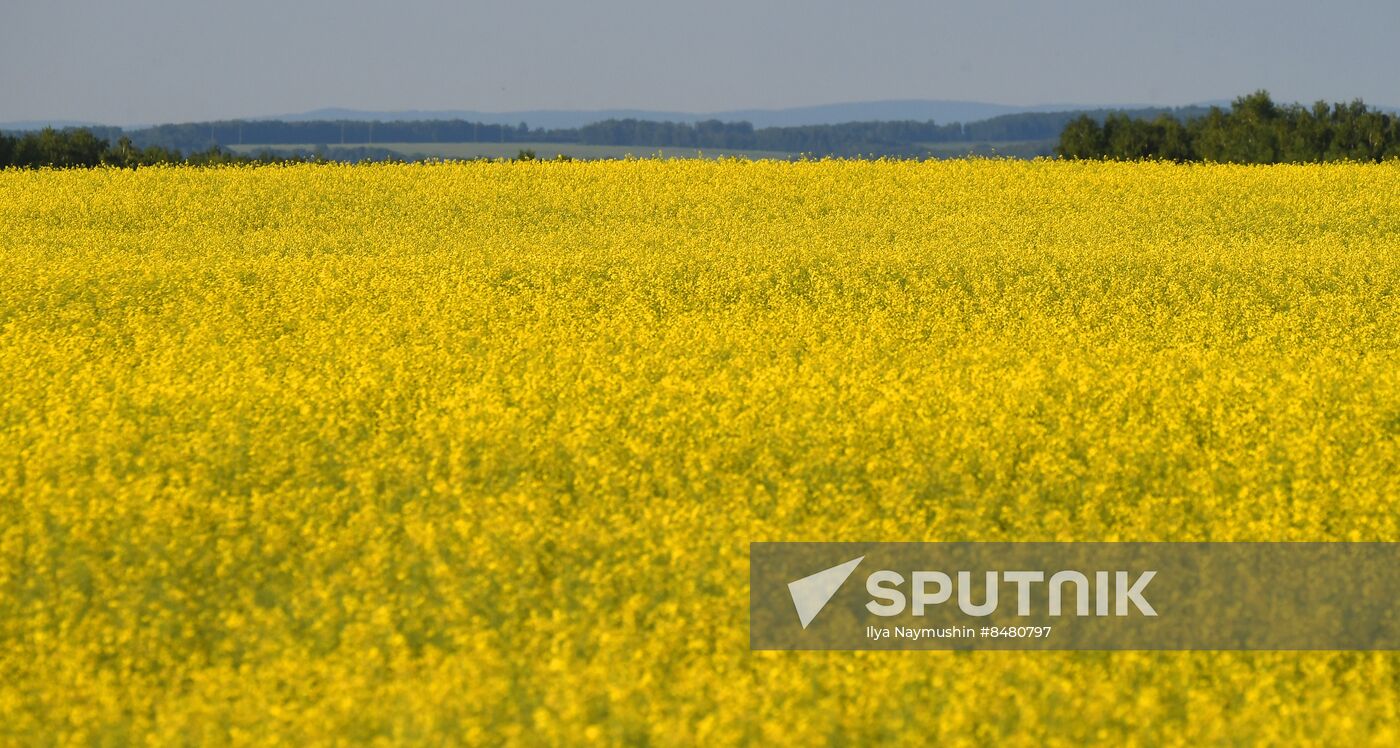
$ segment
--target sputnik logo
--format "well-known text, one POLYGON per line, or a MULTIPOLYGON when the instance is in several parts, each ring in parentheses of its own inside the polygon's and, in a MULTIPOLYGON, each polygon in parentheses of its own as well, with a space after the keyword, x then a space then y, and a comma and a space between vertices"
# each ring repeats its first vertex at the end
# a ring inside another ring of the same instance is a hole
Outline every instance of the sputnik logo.
POLYGON ((863 556, 833 567, 829 568, 789 583, 788 587, 802 627, 804 631, 835 594, 863 560, 863 556))

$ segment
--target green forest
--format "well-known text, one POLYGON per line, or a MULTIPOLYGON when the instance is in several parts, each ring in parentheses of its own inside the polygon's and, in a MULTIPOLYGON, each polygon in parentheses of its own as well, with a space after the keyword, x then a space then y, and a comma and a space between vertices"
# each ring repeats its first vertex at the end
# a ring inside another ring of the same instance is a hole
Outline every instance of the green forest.
POLYGON ((12 134, 0 133, 0 167, 39 168, 45 167, 66 168, 77 167, 114 166, 127 168, 160 164, 187 163, 195 165, 284 161, 289 159, 268 153, 258 156, 243 156, 215 147, 187 152, 155 145, 138 147, 126 136, 120 136, 115 144, 86 128, 55 129, 46 128, 38 131, 12 134))
POLYGON ((1348 104, 1319 102, 1310 107, 1276 104, 1264 90, 1236 99, 1228 110, 1212 108, 1202 116, 1181 118, 1166 113, 1150 119, 1113 113, 1102 119, 1082 114, 1069 122, 1062 132, 1056 152, 1061 157, 1081 159, 1200 161, 1234 163, 1299 163, 1349 160, 1356 161, 1378 161, 1400 157, 1400 116, 1372 109, 1359 100, 1348 104))

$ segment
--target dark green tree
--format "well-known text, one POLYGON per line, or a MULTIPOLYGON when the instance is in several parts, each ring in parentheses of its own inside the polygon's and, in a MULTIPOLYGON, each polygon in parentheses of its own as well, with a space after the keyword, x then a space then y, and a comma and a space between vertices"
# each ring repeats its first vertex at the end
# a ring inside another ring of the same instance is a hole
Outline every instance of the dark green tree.
POLYGON ((1060 142, 1056 150, 1057 155, 1063 158, 1078 159, 1101 159, 1108 155, 1107 145, 1104 130, 1095 119, 1087 115, 1083 115, 1069 122, 1061 133, 1060 142))

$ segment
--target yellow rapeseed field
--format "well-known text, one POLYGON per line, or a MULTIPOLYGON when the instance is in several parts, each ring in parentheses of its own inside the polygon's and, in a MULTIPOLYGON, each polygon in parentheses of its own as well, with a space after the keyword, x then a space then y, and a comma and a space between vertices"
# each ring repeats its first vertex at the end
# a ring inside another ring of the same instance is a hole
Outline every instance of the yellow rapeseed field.
POLYGON ((1400 540, 1400 165, 1244 166, 1040 162, 675 162, 619 161, 0 172, 0 744, 186 744, 867 745, 879 742, 1186 745, 1265 743, 1391 746, 1400 743, 1400 653, 1161 652, 789 653, 748 650, 748 542, 756 540, 1400 540))

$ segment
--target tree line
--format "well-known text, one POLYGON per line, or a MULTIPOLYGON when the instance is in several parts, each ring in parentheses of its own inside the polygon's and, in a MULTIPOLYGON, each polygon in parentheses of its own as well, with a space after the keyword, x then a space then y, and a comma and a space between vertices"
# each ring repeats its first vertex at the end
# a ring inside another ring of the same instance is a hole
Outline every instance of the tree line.
MULTIPOLYGON (((1080 113, 1102 120, 1111 110, 1011 114, 971 123, 920 121, 849 122, 841 124, 756 128, 749 122, 704 121, 692 123, 613 119, 575 128, 530 128, 525 122, 515 126, 456 120, 376 122, 364 121, 226 121, 160 125, 146 128, 88 127, 95 138, 116 142, 126 137, 136 149, 158 148, 173 154, 204 153, 217 146, 299 146, 309 151, 358 147, 371 148, 393 143, 544 143, 774 151, 817 156, 927 156, 927 145, 953 143, 986 143, 1016 141, 1042 141, 1047 155, 1062 129, 1080 113)), ((1128 112, 1136 118, 1166 113, 1189 116, 1206 110, 1145 109, 1128 112)))
POLYGON ((285 122, 281 121, 196 123, 124 130, 115 126, 0 134, 0 167, 137 166, 161 163, 221 164, 296 161, 401 160, 385 143, 520 142, 523 157, 530 142, 664 148, 746 150, 843 157, 930 157, 940 144, 1025 143, 1021 155, 1053 154, 1076 159, 1152 159, 1246 163, 1309 162, 1343 160, 1374 161, 1400 157, 1400 117, 1353 102, 1349 104, 1280 105, 1261 91, 1236 99, 1229 109, 1196 107, 1010 114, 972 123, 897 121, 758 128, 747 122, 706 121, 687 123, 616 119, 568 129, 547 129, 452 120, 384 122, 336 121, 285 122), (236 144, 298 147, 253 155, 233 153, 223 146, 236 144))
MULTIPOLYGON (((986 143, 1045 140, 1051 145, 1065 126, 1079 116, 1105 118, 1111 110, 1094 110, 1086 112, 1059 112, 1010 114, 971 123, 937 123, 933 121, 878 121, 820 125, 755 128, 747 122, 729 123, 706 121, 695 123, 658 122, 629 119, 598 122, 578 129, 578 143, 601 145, 737 149, 811 154, 817 156, 925 156, 929 146, 951 143, 986 143)), ((1199 113, 1195 107, 1177 110, 1163 109, 1133 110, 1133 116, 1151 116, 1173 112, 1185 115, 1199 113)))
POLYGON ((1061 133, 1056 153, 1061 157, 1081 159, 1200 161, 1236 163, 1292 163, 1338 161, 1380 161, 1400 157, 1400 116, 1367 107, 1360 99, 1347 104, 1318 102, 1310 107, 1278 104, 1263 90, 1235 99, 1228 111, 1214 106, 1202 116, 1182 119, 1166 113, 1150 119, 1113 113, 1101 120, 1081 115, 1069 122, 1061 133))
MULTIPOLYGON (((300 162, 323 163, 334 162, 391 161, 401 162, 405 160, 392 150, 360 146, 333 148, 297 149, 290 153, 265 151, 255 154, 234 153, 218 146, 211 146, 202 150, 186 152, 157 145, 138 146, 127 136, 119 137, 115 145, 89 128, 72 128, 60 130, 46 129, 13 135, 0 133, 0 168, 73 168, 107 166, 130 168, 163 164, 213 165, 238 164, 262 164, 300 162)), ((533 150, 521 149, 514 160, 535 160, 537 156, 533 150)))
POLYGON ((307 158, 278 156, 268 153, 252 156, 235 154, 216 147, 187 153, 155 145, 136 146, 130 138, 123 136, 114 144, 87 128, 57 130, 46 128, 39 131, 11 135, 0 132, 0 168, 9 167, 30 168, 53 167, 61 168, 106 166, 131 167, 182 163, 199 165, 278 162, 290 160, 312 160, 307 158))

